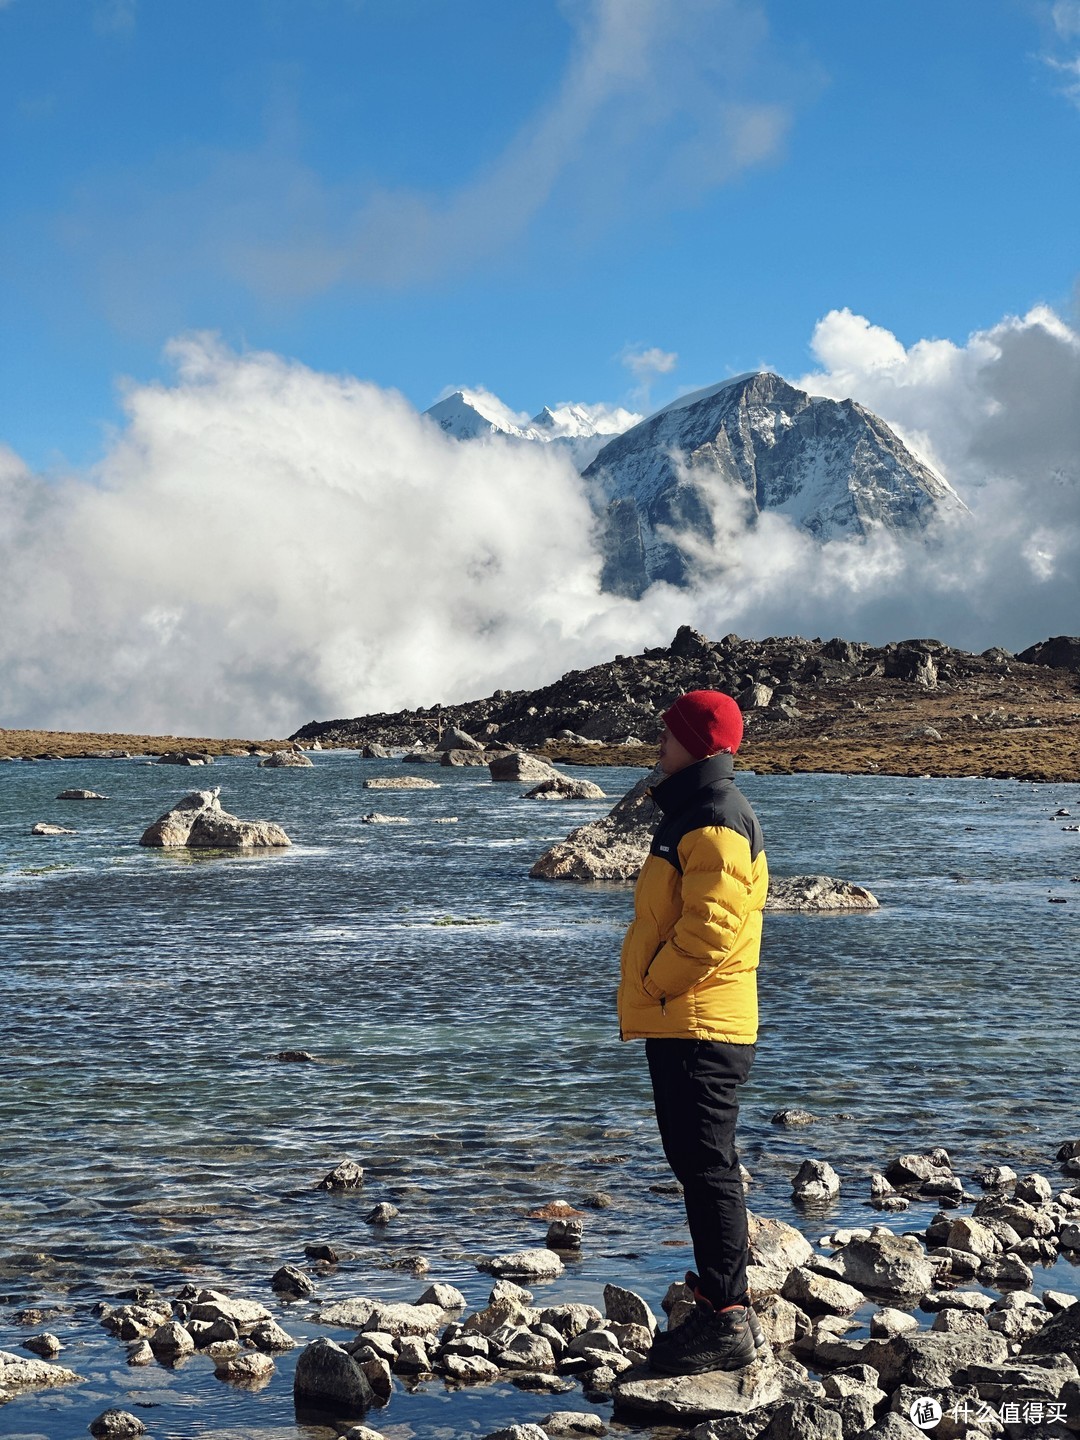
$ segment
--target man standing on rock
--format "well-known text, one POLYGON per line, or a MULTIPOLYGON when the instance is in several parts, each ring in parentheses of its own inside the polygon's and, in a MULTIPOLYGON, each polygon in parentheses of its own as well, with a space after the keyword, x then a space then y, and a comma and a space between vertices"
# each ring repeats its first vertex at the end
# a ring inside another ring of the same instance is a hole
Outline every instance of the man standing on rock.
POLYGON ((618 1008, 622 1039, 645 1039, 658 1123, 666 1158, 682 1187, 698 1273, 687 1275, 698 1305, 683 1325, 657 1336, 650 1353, 651 1368, 673 1375, 742 1368, 765 1341, 747 1294, 747 1213, 734 1137, 738 1112, 736 1087, 748 1079, 757 1040, 757 969, 768 874, 761 829, 753 810, 733 781, 733 758, 743 737, 742 715, 734 699, 712 690, 686 692, 666 711, 658 761, 665 778, 651 793, 663 815, 636 884, 633 919, 622 946, 618 1008))

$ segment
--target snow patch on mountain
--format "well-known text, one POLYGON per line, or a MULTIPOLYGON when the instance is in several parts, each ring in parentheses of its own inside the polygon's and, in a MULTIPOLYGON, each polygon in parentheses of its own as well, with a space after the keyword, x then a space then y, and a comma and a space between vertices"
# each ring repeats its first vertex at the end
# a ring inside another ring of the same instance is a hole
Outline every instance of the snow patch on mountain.
POLYGON ((445 433, 459 440, 475 440, 503 436, 515 441, 550 444, 569 456, 579 470, 586 468, 609 440, 640 421, 640 415, 622 408, 598 404, 566 403, 544 408, 534 418, 513 411, 496 396, 483 389, 458 389, 445 396, 425 412, 445 433))

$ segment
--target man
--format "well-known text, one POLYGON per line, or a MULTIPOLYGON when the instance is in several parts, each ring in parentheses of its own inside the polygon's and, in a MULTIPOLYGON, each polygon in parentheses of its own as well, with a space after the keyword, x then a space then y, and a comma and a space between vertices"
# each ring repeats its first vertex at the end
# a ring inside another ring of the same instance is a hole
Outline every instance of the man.
POLYGON ((735 1143, 736 1087, 748 1079, 757 1037, 756 975, 768 874, 760 826, 749 804, 733 782, 733 759, 743 735, 742 715, 735 701, 720 692, 701 690, 684 693, 666 712, 658 762, 666 777, 651 793, 663 815, 635 887, 635 913, 622 947, 619 998, 620 1033, 624 1040, 644 1038, 661 1138, 668 1162, 681 1183, 698 1274, 688 1273, 698 1306, 682 1326, 658 1335, 649 1356, 652 1368, 672 1375, 743 1367, 765 1342, 746 1290, 747 1214, 735 1143))

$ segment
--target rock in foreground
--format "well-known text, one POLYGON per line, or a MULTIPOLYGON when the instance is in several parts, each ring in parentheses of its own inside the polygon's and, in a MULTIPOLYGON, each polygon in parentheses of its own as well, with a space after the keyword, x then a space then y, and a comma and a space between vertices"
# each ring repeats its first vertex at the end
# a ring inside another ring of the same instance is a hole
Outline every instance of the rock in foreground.
POLYGON ((617 1380, 612 1390, 616 1417, 650 1417, 656 1422, 664 1419, 695 1420, 746 1414, 780 1400, 783 1390, 781 1371, 771 1360, 756 1362, 740 1370, 728 1372, 716 1371, 694 1376, 659 1376, 648 1370, 631 1370, 617 1380))
POLYGON ((658 766, 633 787, 612 809, 607 816, 572 830, 564 841, 556 843, 537 860, 530 871, 531 878, 589 881, 629 881, 635 878, 648 853, 654 829, 660 813, 648 792, 664 778, 658 766))
MULTIPOLYGON (((664 774, 657 766, 622 798, 605 817, 572 830, 565 839, 548 849, 535 863, 530 871, 530 877, 553 880, 632 882, 648 854, 660 812, 651 797, 651 789, 663 781, 664 774)), ((851 882, 822 875, 814 876, 771 877, 766 909, 789 911, 832 911, 877 909, 879 901, 867 890, 851 882)))
POLYGON ((145 847, 173 848, 245 849, 288 846, 292 843, 284 830, 274 822, 242 820, 224 811, 219 802, 220 786, 211 790, 191 792, 144 831, 139 843, 145 847))
POLYGON ((319 1338, 307 1346, 298 1358, 294 1376, 294 1400, 297 1407, 346 1416, 355 1415, 362 1416, 375 1401, 374 1393, 360 1365, 335 1342, 326 1338, 319 1338))

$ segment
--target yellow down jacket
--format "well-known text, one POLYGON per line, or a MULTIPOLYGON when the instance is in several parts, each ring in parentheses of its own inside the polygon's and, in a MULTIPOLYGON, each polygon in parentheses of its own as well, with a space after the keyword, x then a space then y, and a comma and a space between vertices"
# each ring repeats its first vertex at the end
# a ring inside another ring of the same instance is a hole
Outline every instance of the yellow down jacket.
POLYGON ((748 801, 734 784, 732 757, 723 753, 692 764, 655 787, 651 795, 664 814, 636 883, 633 920, 622 945, 618 1009, 621 1038, 686 1038, 755 1044, 758 1028, 756 971, 759 961, 763 909, 768 887, 768 870, 760 826, 748 801))

